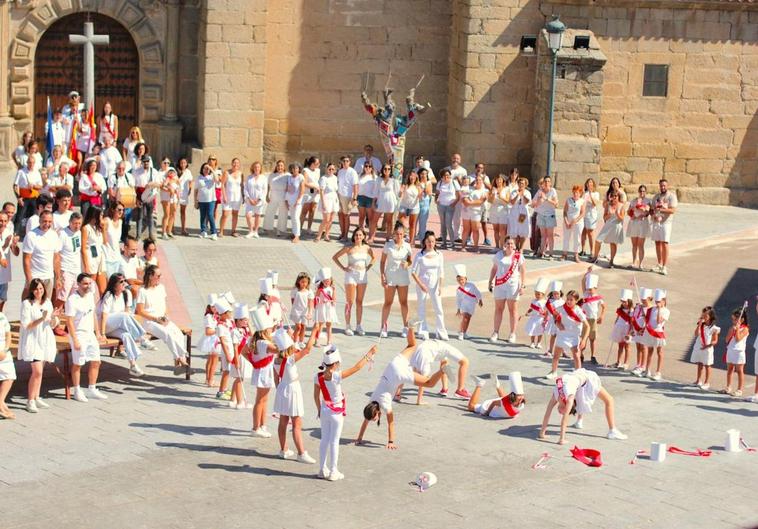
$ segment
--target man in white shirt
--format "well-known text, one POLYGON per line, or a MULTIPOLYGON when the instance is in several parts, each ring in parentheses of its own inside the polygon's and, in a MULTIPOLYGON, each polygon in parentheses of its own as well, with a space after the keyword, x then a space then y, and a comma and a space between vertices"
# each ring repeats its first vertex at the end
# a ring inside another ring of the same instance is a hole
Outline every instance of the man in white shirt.
POLYGON ((348 234, 350 226, 350 213, 357 203, 359 177, 357 172, 350 165, 351 160, 349 156, 343 156, 341 159, 341 167, 338 172, 338 196, 340 207, 339 214, 340 234, 340 241, 344 241, 348 239, 348 234))
POLYGON ((40 222, 40 213, 47 211, 52 213, 53 207, 53 199, 48 195, 43 194, 38 197, 36 201, 37 207, 37 212, 26 220, 25 233, 28 233, 38 227, 40 222))
POLYGON ((47 211, 40 214, 40 226, 28 233, 24 240, 22 249, 23 255, 23 265, 26 283, 23 296, 25 297, 31 280, 36 278, 41 280, 45 288, 47 298, 52 299, 55 271, 54 267, 55 255, 60 252, 60 240, 57 234, 52 228, 53 221, 52 213, 47 211))
POLYGON ((53 229, 59 232, 69 226, 70 219, 73 212, 72 205, 72 195, 70 191, 64 188, 58 190, 56 193, 55 198, 57 206, 56 210, 53 214, 53 229))
MULTIPOLYGON (((467 176, 468 172, 461 164, 462 159, 460 154, 456 153, 451 156, 451 164, 444 169, 450 170, 452 178, 462 185, 463 181, 463 177, 467 176)), ((454 238, 455 242, 460 242, 461 216, 463 204, 460 200, 456 205, 453 217, 453 224, 454 238)))
POLYGON ((367 161, 370 162, 374 170, 374 173, 378 175, 381 174, 381 170, 382 164, 381 160, 373 155, 374 149, 372 145, 368 144, 364 146, 364 155, 358 158, 353 166, 357 173, 362 173, 364 165, 367 161))
POLYGON ((135 298, 139 289, 143 284, 142 278, 144 270, 142 269, 139 257, 137 257, 138 247, 138 240, 130 235, 127 239, 122 252, 121 261, 118 271, 124 276, 130 287, 131 292, 135 298))
POLYGON ((80 213, 74 211, 70 216, 69 224, 62 230, 58 234, 61 244, 60 252, 56 255, 54 263, 56 283, 56 299, 52 301, 56 306, 63 306, 77 283, 77 279, 82 270, 81 247, 82 247, 81 236, 82 217, 80 213))
POLYGON ((95 306, 96 302, 93 290, 94 282, 88 274, 80 274, 77 278, 76 288, 66 301, 65 308, 65 313, 72 353, 71 377, 73 388, 73 399, 82 402, 87 402, 88 398, 80 386, 81 368, 89 361, 88 383, 88 397, 103 400, 108 397, 98 390, 96 386, 100 365, 100 345, 105 341, 97 321, 95 306))
POLYGON ((136 234, 138 238, 142 236, 143 231, 147 228, 149 238, 156 239, 156 234, 153 216, 156 198, 158 197, 162 179, 160 173, 152 167, 151 157, 144 155, 141 160, 142 165, 132 171, 137 197, 137 207, 132 211, 132 216, 136 218, 136 234))
POLYGON ((107 134, 104 137, 104 143, 99 154, 100 158, 99 173, 108 181, 111 175, 112 175, 116 172, 117 164, 123 160, 122 156, 118 149, 113 144, 113 139, 111 135, 107 134))
POLYGON ((36 204, 35 198, 43 187, 42 177, 37 164, 37 159, 33 156, 29 156, 25 162, 25 166, 18 170, 15 177, 13 185, 13 190, 18 200, 20 210, 16 216, 14 221, 16 233, 23 234, 24 220, 35 214, 36 204))
POLYGON ((11 264, 13 255, 18 256, 20 252, 18 244, 18 236, 15 235, 7 213, 0 210, 0 312, 4 311, 4 305, 7 300, 8 285, 12 279, 12 269, 11 264))
POLYGON ((655 242, 656 254, 658 263, 654 271, 667 276, 667 267, 669 255, 669 245, 671 237, 673 222, 673 217, 678 206, 678 200, 676 194, 672 191, 668 189, 668 183, 666 179, 659 180, 659 193, 654 196, 653 203, 653 210, 651 213, 651 239, 655 242))
MULTIPOLYGON (((66 135, 66 126, 63 121, 62 113, 60 109, 56 109, 53 114, 52 130, 53 144, 55 146, 60 146, 64 148, 64 153, 68 152, 68 139, 66 135)), ((45 122, 45 135, 49 134, 49 127, 47 122, 45 122)), ((52 153, 47 153, 49 157, 52 153)))

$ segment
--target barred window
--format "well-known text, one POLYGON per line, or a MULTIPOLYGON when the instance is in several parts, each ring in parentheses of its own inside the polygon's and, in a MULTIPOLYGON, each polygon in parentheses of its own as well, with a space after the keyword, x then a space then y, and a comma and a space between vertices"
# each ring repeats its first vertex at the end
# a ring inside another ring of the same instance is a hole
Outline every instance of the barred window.
POLYGON ((668 65, 645 64, 644 68, 643 95, 645 97, 667 97, 668 77, 668 65))

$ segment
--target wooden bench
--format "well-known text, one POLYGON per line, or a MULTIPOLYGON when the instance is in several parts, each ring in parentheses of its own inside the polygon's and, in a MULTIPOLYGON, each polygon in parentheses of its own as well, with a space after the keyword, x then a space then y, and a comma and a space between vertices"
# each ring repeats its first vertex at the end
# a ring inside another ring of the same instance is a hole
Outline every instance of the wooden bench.
MULTIPOLYGON (((59 336, 55 336, 56 341, 57 355, 62 355, 62 372, 56 363, 52 364, 64 381, 65 391, 65 398, 70 400, 71 392, 71 350, 68 335, 64 336, 59 336)), ((20 336, 20 321, 10 321, 11 329, 11 343, 10 350, 14 358, 18 359, 18 348, 20 336)), ((120 343, 119 339, 107 338, 105 342, 101 345, 101 349, 108 349, 110 356, 114 356, 117 349, 120 343)))

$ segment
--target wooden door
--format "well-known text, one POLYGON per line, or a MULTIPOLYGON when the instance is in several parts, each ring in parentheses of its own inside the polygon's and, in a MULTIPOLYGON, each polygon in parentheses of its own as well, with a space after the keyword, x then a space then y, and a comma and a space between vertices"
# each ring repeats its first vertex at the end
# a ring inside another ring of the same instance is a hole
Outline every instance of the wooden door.
POLYGON ((122 141, 132 126, 137 124, 138 117, 137 104, 139 77, 139 55, 134 41, 126 28, 112 18, 96 13, 79 13, 66 16, 57 21, 44 33, 37 47, 35 65, 34 134, 44 149, 45 141, 45 125, 47 118, 47 97, 50 97, 52 109, 60 108, 68 102, 68 95, 71 90, 76 90, 83 94, 83 46, 69 44, 69 34, 82 34, 84 22, 93 21, 95 34, 106 34, 110 36, 110 44, 106 46, 95 46, 95 110, 96 122, 105 102, 110 101, 114 112, 119 118, 119 136, 122 141))

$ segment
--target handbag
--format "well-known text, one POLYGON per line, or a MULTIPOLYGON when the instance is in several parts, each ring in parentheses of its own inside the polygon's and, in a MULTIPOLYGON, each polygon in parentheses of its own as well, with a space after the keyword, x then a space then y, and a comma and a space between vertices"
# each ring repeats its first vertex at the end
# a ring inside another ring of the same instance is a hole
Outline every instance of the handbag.
POLYGON ((116 187, 116 200, 122 203, 125 208, 130 209, 135 208, 137 204, 137 194, 135 189, 130 183, 127 175, 124 176, 128 185, 127 187, 116 187))
MULTIPOLYGON (((158 194, 158 188, 154 187, 148 187, 146 186, 140 198, 143 203, 151 203, 157 198, 158 194)), ((150 175, 148 180, 148 184, 152 183, 153 179, 153 170, 154 169, 150 168, 150 175)))

